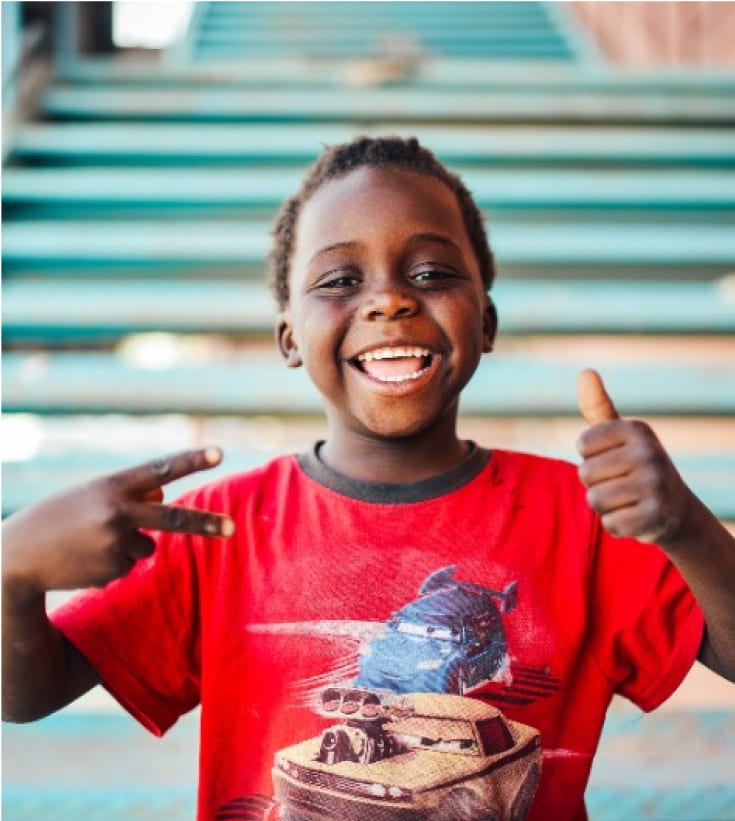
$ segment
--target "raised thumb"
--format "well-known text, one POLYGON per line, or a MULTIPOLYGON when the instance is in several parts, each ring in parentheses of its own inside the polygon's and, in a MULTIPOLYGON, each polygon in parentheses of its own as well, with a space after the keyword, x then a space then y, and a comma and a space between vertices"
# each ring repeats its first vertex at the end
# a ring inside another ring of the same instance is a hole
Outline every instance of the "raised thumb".
POLYGON ((578 375, 578 400, 581 413, 588 424, 592 425, 602 422, 619 418, 619 415, 605 388, 599 373, 591 369, 585 369, 578 375))

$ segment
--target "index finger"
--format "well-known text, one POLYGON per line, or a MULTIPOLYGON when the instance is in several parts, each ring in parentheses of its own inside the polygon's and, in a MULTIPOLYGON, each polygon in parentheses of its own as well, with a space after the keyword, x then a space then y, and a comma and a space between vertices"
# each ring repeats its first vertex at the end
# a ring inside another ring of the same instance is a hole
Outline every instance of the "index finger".
POLYGON ((183 451, 150 461, 116 473, 114 477, 126 491, 151 491, 175 480, 201 470, 212 468, 221 462, 223 455, 221 449, 214 447, 183 451))

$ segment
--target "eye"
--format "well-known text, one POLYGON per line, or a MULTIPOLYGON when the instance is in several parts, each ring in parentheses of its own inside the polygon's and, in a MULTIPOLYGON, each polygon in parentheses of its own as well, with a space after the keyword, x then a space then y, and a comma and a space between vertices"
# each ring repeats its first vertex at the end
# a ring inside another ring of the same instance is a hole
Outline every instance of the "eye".
POLYGON ((348 272, 332 272, 324 275, 315 285, 315 289, 322 292, 329 292, 342 293, 354 290, 360 284, 361 280, 357 274, 348 272))
POLYGON ((413 282, 419 285, 438 285, 445 284, 456 278, 456 274, 443 269, 424 269, 412 274, 410 278, 413 282))

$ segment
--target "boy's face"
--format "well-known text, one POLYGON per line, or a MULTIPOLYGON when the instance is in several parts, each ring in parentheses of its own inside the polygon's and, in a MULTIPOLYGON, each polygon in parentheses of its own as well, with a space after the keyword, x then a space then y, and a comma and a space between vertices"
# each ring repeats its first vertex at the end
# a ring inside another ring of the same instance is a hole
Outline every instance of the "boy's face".
POLYGON ((496 322, 455 195, 445 184, 435 178, 397 168, 378 169, 364 166, 319 188, 303 208, 297 226, 290 276, 290 303, 278 327, 279 345, 289 366, 303 365, 326 401, 330 427, 340 426, 341 432, 380 437, 410 436, 442 421, 455 419, 459 394, 471 377, 483 352, 491 349, 496 322))

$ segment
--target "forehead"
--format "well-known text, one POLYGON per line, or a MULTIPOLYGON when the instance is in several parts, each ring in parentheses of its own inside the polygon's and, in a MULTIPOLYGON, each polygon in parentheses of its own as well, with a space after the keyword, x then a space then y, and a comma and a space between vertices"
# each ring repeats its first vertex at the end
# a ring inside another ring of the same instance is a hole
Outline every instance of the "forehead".
POLYGON ((321 186, 303 206, 296 231, 296 245, 297 255, 314 251, 323 245, 334 242, 379 239, 394 239, 399 241, 402 234, 409 235, 419 231, 441 232, 469 248, 469 240, 460 208, 455 194, 445 183, 432 176, 396 167, 361 167, 321 186))

